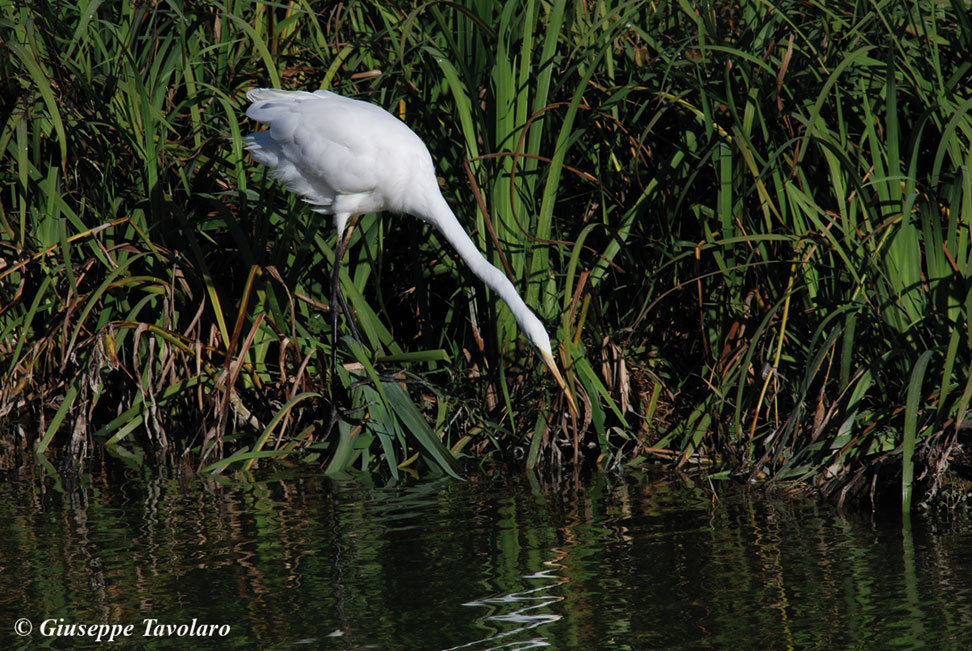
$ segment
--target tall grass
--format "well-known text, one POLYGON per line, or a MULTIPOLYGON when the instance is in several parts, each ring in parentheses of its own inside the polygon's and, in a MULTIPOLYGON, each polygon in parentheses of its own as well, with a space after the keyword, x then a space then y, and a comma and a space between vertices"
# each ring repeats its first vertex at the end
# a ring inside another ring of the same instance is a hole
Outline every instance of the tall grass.
MULTIPOLYGON (((683 116, 685 164, 678 169, 680 194, 667 208, 693 216, 675 221, 686 241, 681 258, 699 266, 691 279, 672 276, 697 291, 697 340, 678 348, 684 358, 703 363, 687 367, 690 416, 672 428, 656 446, 675 446, 682 462, 717 452, 756 476, 771 475, 775 480, 816 478, 824 492, 842 494, 869 470, 897 468, 903 505, 909 509, 913 465, 920 455, 931 488, 964 426, 972 384, 969 333, 970 135, 968 53, 972 38, 964 5, 888 3, 879 10, 863 4, 843 3, 835 6, 777 8, 753 3, 697 16, 697 41, 685 45, 682 59, 670 58, 671 112, 683 116)), ((668 297, 687 305, 687 290, 668 297)), ((686 268, 676 256, 673 268, 686 268)))
POLYGON ((972 394, 969 278, 972 33, 966 3, 740 3, 718 6, 638 2, 469 2, 458 3, 348 3, 320 11, 302 2, 136 5, 93 3, 63 9, 3 4, 6 87, 0 147, 4 180, 0 218, 0 412, 10 444, 82 460, 100 448, 136 464, 184 456, 202 470, 250 469, 261 457, 323 465, 331 473, 460 473, 459 460, 519 459, 524 465, 561 467, 579 450, 604 469, 660 456, 680 465, 720 465, 715 472, 814 484, 826 494, 845 496, 874 476, 888 475, 906 509, 916 486, 925 500, 960 443, 972 394), (244 91, 257 85, 331 89, 378 103, 404 118, 431 148, 447 197, 476 240, 547 322, 583 414, 575 423, 531 355, 506 308, 485 292, 436 233, 409 216, 365 216, 356 230, 341 278, 362 339, 328 331, 326 277, 333 258, 333 230, 249 162, 242 151, 244 91), (331 431, 328 415, 333 402, 348 415, 331 431), (328 362, 334 344, 341 362, 333 385, 328 362))

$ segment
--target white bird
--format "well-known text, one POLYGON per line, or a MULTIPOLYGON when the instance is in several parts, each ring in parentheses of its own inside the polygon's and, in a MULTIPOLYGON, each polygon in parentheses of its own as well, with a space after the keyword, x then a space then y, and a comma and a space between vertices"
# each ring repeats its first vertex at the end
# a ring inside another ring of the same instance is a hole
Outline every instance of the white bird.
MULTIPOLYGON (((431 155, 421 139, 406 124, 379 106, 322 90, 310 92, 255 88, 246 94, 251 103, 245 115, 270 127, 245 137, 245 146, 257 162, 271 168, 271 175, 300 196, 319 213, 332 215, 339 238, 332 270, 332 293, 341 302, 338 271, 350 235, 349 220, 360 215, 384 211, 410 214, 434 226, 449 241, 474 274, 505 301, 524 336, 535 347, 567 398, 571 411, 577 413, 576 404, 553 358, 550 339, 542 323, 520 297, 511 281, 485 258, 461 226, 440 191, 431 155)), ((336 325, 336 310, 332 309, 332 323, 336 325)))

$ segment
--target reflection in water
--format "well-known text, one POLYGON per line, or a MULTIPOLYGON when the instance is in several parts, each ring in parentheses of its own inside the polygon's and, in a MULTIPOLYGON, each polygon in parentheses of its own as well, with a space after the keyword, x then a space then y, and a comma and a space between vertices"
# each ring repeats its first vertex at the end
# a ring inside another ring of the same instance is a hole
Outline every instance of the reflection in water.
MULTIPOLYGON (((104 474, 67 496, 35 478, 0 483, 0 644, 95 647, 94 639, 47 640, 35 629, 46 618, 84 624, 140 624, 149 617, 165 624, 229 624, 232 632, 224 639, 206 639, 206 646, 418 649, 609 648, 969 648, 972 644, 972 536, 966 528, 935 528, 925 522, 855 522, 813 503, 760 499, 729 490, 718 499, 689 480, 597 477, 590 484, 553 490, 522 479, 504 483, 443 481, 383 490, 309 477, 274 478, 260 483, 233 484, 199 480, 184 484, 166 478, 139 483, 104 474), (31 618, 35 631, 24 639, 12 635, 13 621, 31 618)), ((188 640, 174 637, 150 640, 157 648, 185 648, 188 640)))
POLYGON ((559 596, 551 594, 552 589, 565 581, 551 573, 555 570, 545 570, 521 577, 526 581, 540 580, 548 582, 538 587, 497 597, 491 597, 465 603, 464 606, 484 606, 491 614, 480 618, 485 624, 494 623, 501 625, 499 630, 490 636, 451 648, 456 649, 473 647, 521 649, 548 646, 547 640, 542 637, 524 638, 509 644, 499 644, 506 638, 524 636, 532 629, 561 619, 561 615, 544 612, 547 607, 561 600, 559 596), (505 627, 512 624, 512 628, 505 627))

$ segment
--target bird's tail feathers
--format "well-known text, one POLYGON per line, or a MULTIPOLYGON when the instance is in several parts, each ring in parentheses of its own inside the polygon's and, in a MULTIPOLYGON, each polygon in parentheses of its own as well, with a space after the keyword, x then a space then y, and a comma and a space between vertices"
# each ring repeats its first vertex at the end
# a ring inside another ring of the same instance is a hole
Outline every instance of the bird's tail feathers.
POLYGON ((247 91, 247 99, 251 102, 258 102, 276 99, 285 99, 299 101, 302 96, 313 97, 313 93, 309 93, 304 91, 292 91, 270 88, 255 88, 247 91))
POLYGON ((279 166, 280 158, 280 148, 270 135, 268 131, 260 131, 243 137, 244 148, 250 152, 258 163, 265 165, 271 168, 275 168, 279 166))
POLYGON ((247 97, 251 103, 246 112, 247 117, 261 123, 272 124, 277 132, 282 135, 286 133, 288 138, 298 124, 298 120, 293 119, 293 114, 296 106, 306 101, 319 101, 324 97, 334 96, 334 94, 323 90, 314 92, 296 91, 290 91, 268 88, 256 88, 247 92, 247 97))
POLYGON ((296 193, 306 202, 311 205, 313 211, 322 214, 333 214, 333 199, 320 193, 284 154, 279 143, 266 130, 247 135, 243 140, 245 149, 250 152, 254 160, 270 169, 270 176, 282 182, 287 188, 296 193))

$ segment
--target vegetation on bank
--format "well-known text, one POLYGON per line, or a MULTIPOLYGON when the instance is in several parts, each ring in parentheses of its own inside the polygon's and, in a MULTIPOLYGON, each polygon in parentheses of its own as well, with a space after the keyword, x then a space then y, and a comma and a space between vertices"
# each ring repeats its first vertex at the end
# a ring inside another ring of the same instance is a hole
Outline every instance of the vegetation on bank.
POLYGON ((255 463, 320 464, 329 472, 460 474, 494 459, 558 469, 583 457, 605 469, 652 459, 709 467, 710 474, 811 485, 827 495, 892 493, 910 506, 913 491, 960 501, 963 491, 939 485, 947 468, 964 467, 972 392, 972 25, 967 2, 620 2, 379 2, 331 3, 173 2, 83 2, 72 5, 0 2, 3 100, 0 125, 0 463, 11 468, 22 451, 37 451, 70 468, 104 452, 132 464, 185 464, 209 473, 251 469, 255 463), (378 103, 404 118, 432 150, 447 198, 481 247, 514 281, 548 325, 582 412, 576 420, 518 332, 508 310, 484 291, 438 234, 410 216, 365 216, 355 231, 341 279, 361 337, 329 329, 327 273, 333 260, 334 231, 243 155, 241 137, 256 127, 243 117, 246 89, 264 86, 329 89, 378 103), (332 395, 331 342, 341 361, 332 395), (332 403, 347 417, 330 427, 332 403))

